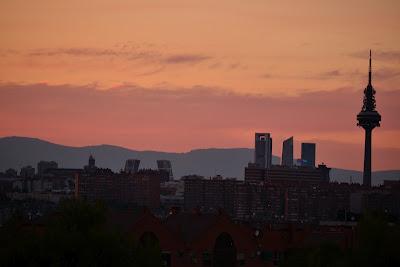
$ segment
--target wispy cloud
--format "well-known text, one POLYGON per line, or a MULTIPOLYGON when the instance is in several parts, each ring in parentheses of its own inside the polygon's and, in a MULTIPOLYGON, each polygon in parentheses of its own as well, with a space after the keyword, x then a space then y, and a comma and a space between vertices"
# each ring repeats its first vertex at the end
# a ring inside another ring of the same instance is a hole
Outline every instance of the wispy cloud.
POLYGON ((159 50, 155 50, 152 46, 151 49, 143 49, 127 46, 121 46, 118 48, 109 49, 91 48, 85 47, 68 48, 46 49, 36 49, 27 53, 28 56, 37 57, 52 57, 59 56, 82 57, 116 58, 131 61, 138 61, 155 62, 166 65, 171 64, 194 64, 212 59, 212 57, 208 55, 192 53, 187 53, 175 54, 171 52, 159 50))
POLYGON ((156 74, 162 72, 165 68, 165 66, 161 66, 157 68, 149 71, 143 72, 136 74, 136 76, 148 76, 156 74))
MULTIPOLYGON (((391 62, 400 62, 400 50, 392 50, 388 51, 378 50, 376 51, 372 51, 372 55, 373 59, 391 62)), ((369 54, 369 50, 361 50, 363 51, 358 51, 350 54, 350 56, 357 58, 361 58, 365 59, 368 58, 369 54)))
MULTIPOLYGON (((362 79, 367 77, 367 72, 360 72, 359 70, 349 71, 344 71, 337 69, 333 70, 319 73, 315 75, 309 76, 308 75, 307 79, 336 79, 334 78, 352 79, 356 78, 358 79, 362 79)), ((373 70, 373 78, 382 81, 384 81, 395 78, 399 76, 400 76, 400 70, 399 70, 392 68, 383 68, 379 69, 373 70)))
POLYGON ((206 55, 194 54, 176 54, 178 55, 173 55, 165 57, 162 61, 163 63, 172 64, 193 64, 205 61, 211 59, 211 57, 206 55))
POLYGON ((20 54, 20 51, 13 49, 0 49, 0 57, 5 57, 11 55, 15 55, 20 54))
POLYGON ((340 70, 336 69, 334 70, 333 70, 321 73, 319 76, 325 78, 327 78, 338 77, 342 75, 342 72, 340 70))
POLYGON ((265 79, 269 79, 273 77, 273 75, 266 73, 261 75, 260 76, 260 77, 265 79))
POLYGON ((373 72, 373 78, 375 78, 381 80, 386 80, 398 77, 400 76, 400 69, 398 70, 386 68, 382 69, 379 69, 373 72))
POLYGON ((326 71, 320 73, 303 75, 290 74, 290 75, 279 74, 275 74, 265 73, 260 75, 260 78, 269 79, 273 78, 278 79, 303 79, 310 80, 308 79, 321 80, 335 78, 347 75, 346 73, 337 69, 326 71))
POLYGON ((92 57, 97 56, 103 57, 104 56, 124 56, 132 54, 130 52, 122 51, 118 51, 111 49, 107 49, 85 48, 59 48, 57 49, 37 49, 32 51, 27 54, 30 56, 58 56, 63 55, 80 57, 84 56, 88 56, 92 57))

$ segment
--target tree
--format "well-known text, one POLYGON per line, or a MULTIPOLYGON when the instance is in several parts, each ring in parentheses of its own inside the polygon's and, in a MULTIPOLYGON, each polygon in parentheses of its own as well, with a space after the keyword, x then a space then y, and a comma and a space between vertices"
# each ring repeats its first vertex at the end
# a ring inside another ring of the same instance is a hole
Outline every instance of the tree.
MULTIPOLYGON (((68 200, 61 203, 57 211, 46 218, 42 218, 44 227, 33 225, 23 225, 17 219, 11 222, 1 229, 0 236, 0 242, 5 245, 0 247, 0 266, 58 266, 62 267, 83 266, 142 266, 143 258, 141 250, 136 246, 133 237, 124 234, 106 224, 106 207, 100 203, 92 204, 77 200, 68 200)), ((161 258, 160 249, 146 251, 145 258, 150 259, 153 264, 145 266, 161 266, 160 261, 153 261, 161 258)))

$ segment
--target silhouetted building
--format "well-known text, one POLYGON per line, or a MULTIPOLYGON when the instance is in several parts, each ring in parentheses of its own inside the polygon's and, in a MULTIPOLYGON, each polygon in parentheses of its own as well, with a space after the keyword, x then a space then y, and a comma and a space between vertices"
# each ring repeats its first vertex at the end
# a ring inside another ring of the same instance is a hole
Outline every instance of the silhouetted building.
POLYGON ((159 172, 160 171, 164 171, 168 173, 168 176, 167 181, 173 180, 173 176, 172 165, 170 161, 168 160, 157 160, 157 164, 159 172))
POLYGON ((44 176, 49 177, 68 178, 74 178, 76 174, 80 174, 84 173, 84 169, 66 168, 57 168, 53 169, 47 169, 44 176))
POLYGON ((234 179, 223 179, 219 176, 208 179, 194 176, 184 178, 184 208, 187 213, 195 210, 207 213, 214 213, 221 209, 231 216, 236 220, 242 221, 277 222, 285 221, 302 222, 314 222, 322 220, 335 220, 340 210, 349 210, 349 192, 342 191, 348 187, 341 187, 337 190, 329 185, 329 168, 322 164, 316 168, 310 168, 306 167, 294 168, 279 166, 273 166, 269 169, 263 169, 254 164, 249 164, 245 171, 246 175, 245 181, 238 181, 234 179))
POLYGON ((53 161, 41 161, 37 164, 37 168, 38 176, 43 176, 45 173, 47 169, 54 169, 58 168, 58 166, 57 162, 53 161))
POLYGON ((5 176, 7 177, 11 177, 9 178, 13 177, 17 177, 17 171, 15 169, 11 168, 7 169, 5 172, 5 176))
MULTIPOLYGON (((231 216, 237 220, 244 221, 248 219, 249 218, 250 210, 250 205, 249 203, 251 198, 250 195, 249 183, 243 182, 239 182, 235 185, 235 189, 233 201, 234 212, 231 216)), ((262 208, 263 206, 264 205, 259 206, 262 208)))
POLYGON ((204 199, 204 177, 192 175, 192 176, 181 177, 184 181, 184 209, 187 211, 191 211, 197 208, 202 205, 203 205, 204 199))
POLYGON ((245 171, 244 178, 245 176, 245 181, 249 183, 260 183, 265 181, 266 179, 266 169, 261 167, 258 165, 254 163, 249 163, 247 167, 245 167, 245 171))
POLYGON ((4 174, 3 174, 1 175, 0 176, 0 199, 2 195, 7 195, 5 194, 13 191, 14 184, 16 180, 16 179, 12 177, 4 177, 4 174))
POLYGON ((377 190, 377 188, 371 189, 367 191, 366 190, 354 192, 351 195, 351 210, 353 213, 360 214, 367 212, 375 212, 377 211, 382 212, 389 216, 399 219, 400 217, 400 192, 399 188, 390 188, 383 186, 377 190))
POLYGON ((327 168, 326 165, 319 165, 318 168, 308 168, 304 167, 290 168, 282 166, 274 166, 270 169, 267 168, 265 176, 267 182, 278 183, 298 184, 305 183, 313 183, 317 184, 322 183, 328 183, 330 179, 329 176, 330 168, 327 168))
POLYGON ((108 203, 128 203, 135 204, 139 206, 145 206, 151 208, 158 208, 160 204, 160 174, 158 171, 150 170, 141 170, 134 174, 120 173, 116 174, 106 170, 98 169, 95 173, 79 175, 76 180, 76 195, 81 198, 91 201, 102 200, 108 203))
POLYGON ((353 190, 352 186, 340 184, 335 184, 325 183, 321 184, 307 183, 300 183, 296 184, 275 182, 271 182, 258 184, 241 183, 236 185, 236 192, 234 202, 235 219, 242 221, 275 222, 282 222, 286 221, 297 222, 311 222, 345 220, 346 216, 350 209, 350 195, 353 190))
POLYGON ((232 216, 234 212, 235 185, 240 181, 233 179, 224 179, 220 176, 218 176, 208 179, 196 176, 184 177, 184 207, 186 211, 200 210, 204 212, 218 212, 218 210, 222 209, 230 215, 232 216))
POLYGON ((293 137, 290 137, 283 142, 282 153, 282 160, 281 165, 289 167, 292 167, 293 165, 293 137))
POLYGON ((337 209, 335 205, 339 205, 339 201, 335 202, 335 196, 340 200, 340 195, 333 194, 333 198, 326 195, 331 196, 329 190, 325 191, 320 188, 329 188, 329 176, 330 168, 320 164, 317 168, 301 167, 273 166, 269 169, 263 169, 254 164, 249 164, 245 169, 245 183, 236 186, 235 204, 234 209, 236 219, 245 221, 249 220, 278 222, 282 221, 311 222, 329 218, 330 219, 336 219, 338 210, 342 209, 343 204, 337 209))
POLYGON ((383 185, 384 188, 387 189, 393 189, 398 191, 399 193, 400 191, 400 180, 384 180, 383 185))
POLYGON ((266 182, 271 183, 294 184, 299 184, 312 183, 317 184, 322 183, 326 183, 330 181, 330 175, 329 177, 330 169, 326 165, 322 164, 315 168, 311 168, 298 166, 294 167, 281 166, 277 165, 273 166, 269 169, 262 169, 257 165, 249 163, 245 170, 245 181, 251 183, 262 183, 266 182))
POLYGON ((20 173, 20 177, 25 178, 33 178, 35 175, 35 168, 33 168, 33 167, 29 165, 30 166, 26 166, 22 168, 21 167, 20 173))
POLYGON ((88 167, 94 169, 92 168, 96 168, 95 161, 95 159, 92 154, 91 156, 90 154, 88 162, 88 167))
POLYGON ((259 165, 262 168, 270 168, 272 165, 272 139, 270 133, 255 133, 255 152, 254 163, 259 165))
POLYGON ((95 159, 92 154, 91 156, 90 154, 88 161, 88 165, 84 166, 84 170, 87 172, 95 172, 97 168, 95 164, 95 159))
POLYGON ((301 158, 302 166, 313 167, 315 167, 316 155, 316 144, 314 143, 302 143, 301 146, 301 158))
POLYGON ((162 207, 169 213, 183 210, 184 208, 184 181, 182 180, 174 180, 176 181, 171 181, 163 183, 160 184, 160 199, 162 207))
POLYGON ((372 130, 376 127, 380 127, 381 116, 376 109, 375 93, 376 93, 372 85, 371 56, 371 52, 370 50, 369 67, 369 78, 367 87, 364 90, 363 108, 357 116, 358 123, 357 125, 365 129, 365 143, 364 164, 363 181, 363 185, 367 187, 371 187, 371 161, 372 153, 371 149, 372 135, 372 130))
POLYGON ((140 163, 140 160, 136 159, 128 159, 127 161, 126 159, 124 170, 125 173, 129 173, 133 174, 138 172, 140 163))

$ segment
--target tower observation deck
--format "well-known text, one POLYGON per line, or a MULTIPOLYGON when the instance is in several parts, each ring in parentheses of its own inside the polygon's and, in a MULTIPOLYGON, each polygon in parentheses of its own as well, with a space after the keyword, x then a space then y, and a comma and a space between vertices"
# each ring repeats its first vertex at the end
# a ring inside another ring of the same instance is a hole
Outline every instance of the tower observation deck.
POLYGON ((361 110, 357 116, 358 126, 362 127, 365 131, 365 145, 364 162, 363 181, 363 185, 367 187, 371 187, 371 159, 372 153, 371 149, 372 143, 372 130, 376 127, 380 127, 381 116, 376 109, 376 103, 375 96, 376 92, 372 85, 372 80, 371 57, 371 51, 370 49, 369 68, 369 79, 368 84, 364 91, 363 105, 361 110))

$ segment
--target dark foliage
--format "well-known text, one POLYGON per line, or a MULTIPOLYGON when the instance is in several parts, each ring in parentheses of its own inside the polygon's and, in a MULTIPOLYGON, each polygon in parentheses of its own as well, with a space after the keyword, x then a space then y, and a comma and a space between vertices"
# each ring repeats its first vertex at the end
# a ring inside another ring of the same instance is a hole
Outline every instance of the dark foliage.
POLYGON ((386 214, 374 213, 370 213, 365 215, 359 223, 356 233, 357 242, 352 249, 344 250, 340 248, 335 244, 331 243, 323 243, 317 246, 300 249, 296 249, 288 252, 285 259, 280 266, 287 267, 293 266, 300 267, 337 267, 344 266, 352 267, 356 266, 371 267, 382 266, 389 267, 400 266, 400 226, 392 222, 386 214))
POLYGON ((138 245, 135 238, 105 225, 105 207, 100 204, 90 204, 80 201, 66 201, 61 203, 57 212, 46 218, 41 218, 42 222, 31 225, 21 222, 22 218, 16 214, 1 230, 0 235, 0 266, 107 266, 161 266, 161 256, 158 244, 151 244, 144 248, 138 245))

